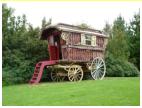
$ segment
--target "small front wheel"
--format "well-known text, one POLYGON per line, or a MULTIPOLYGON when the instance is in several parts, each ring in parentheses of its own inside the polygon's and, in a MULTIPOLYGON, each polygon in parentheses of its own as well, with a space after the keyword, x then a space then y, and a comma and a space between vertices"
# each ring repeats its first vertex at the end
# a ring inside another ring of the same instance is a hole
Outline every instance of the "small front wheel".
POLYGON ((81 67, 82 66, 76 65, 71 65, 68 71, 68 77, 69 81, 81 81, 83 77, 83 71, 81 67))

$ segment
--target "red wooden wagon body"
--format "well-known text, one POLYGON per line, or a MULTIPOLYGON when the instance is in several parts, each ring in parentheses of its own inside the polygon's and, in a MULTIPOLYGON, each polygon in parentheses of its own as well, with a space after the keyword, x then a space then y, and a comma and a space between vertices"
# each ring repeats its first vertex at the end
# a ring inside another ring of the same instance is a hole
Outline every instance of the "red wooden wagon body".
POLYGON ((52 26, 47 27, 46 29, 42 31, 41 35, 41 39, 43 40, 47 40, 48 42, 48 47, 50 58, 50 60, 46 61, 42 61, 36 64, 35 71, 31 80, 30 79, 30 83, 37 83, 40 81, 44 67, 59 68, 63 71, 55 71, 51 73, 51 76, 52 80, 56 81, 60 81, 64 79, 66 76, 71 81, 78 81, 82 80, 83 76, 83 74, 86 70, 90 70, 91 74, 94 79, 101 79, 104 77, 105 73, 105 64, 103 60, 104 56, 104 52, 106 47, 107 41, 107 36, 104 35, 101 31, 93 29, 87 28, 83 28, 76 26, 60 23, 58 25, 52 26))

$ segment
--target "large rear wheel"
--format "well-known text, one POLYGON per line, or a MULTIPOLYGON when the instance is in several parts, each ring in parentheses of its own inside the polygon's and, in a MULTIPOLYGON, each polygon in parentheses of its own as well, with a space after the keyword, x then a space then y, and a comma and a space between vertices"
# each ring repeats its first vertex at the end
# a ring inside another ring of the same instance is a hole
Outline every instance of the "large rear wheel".
POLYGON ((104 77, 106 72, 106 68, 105 63, 103 59, 99 57, 96 58, 95 57, 91 64, 91 76, 94 78, 92 79, 99 80, 97 79, 102 80, 104 77))

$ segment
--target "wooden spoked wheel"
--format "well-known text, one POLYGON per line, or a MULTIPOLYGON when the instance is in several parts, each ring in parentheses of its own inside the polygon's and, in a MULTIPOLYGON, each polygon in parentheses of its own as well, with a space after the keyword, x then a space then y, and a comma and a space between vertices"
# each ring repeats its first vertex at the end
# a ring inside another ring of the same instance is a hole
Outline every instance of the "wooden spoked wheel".
POLYGON ((103 79, 105 75, 106 69, 105 63, 103 59, 99 57, 98 57, 94 59, 91 64, 91 77, 92 75, 93 79, 98 80, 98 79, 102 80, 103 79))
POLYGON ((74 65, 70 66, 70 67, 68 71, 68 77, 69 81, 81 81, 83 77, 83 71, 81 67, 82 66, 77 65, 74 65))
POLYGON ((55 72, 51 72, 51 79, 56 82, 60 82, 64 80, 66 76, 66 75, 63 74, 65 73, 58 71, 60 72, 56 71, 53 71, 55 72))

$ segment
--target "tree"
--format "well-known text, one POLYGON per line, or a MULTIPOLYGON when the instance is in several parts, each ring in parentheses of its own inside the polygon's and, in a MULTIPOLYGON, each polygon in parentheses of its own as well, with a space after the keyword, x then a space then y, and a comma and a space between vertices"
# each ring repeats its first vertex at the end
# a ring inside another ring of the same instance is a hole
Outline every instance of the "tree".
POLYGON ((119 16, 114 22, 113 24, 112 31, 113 38, 109 41, 107 48, 107 51, 108 55, 111 55, 115 58, 119 58, 123 60, 128 60, 129 55, 129 51, 128 46, 126 39, 126 33, 125 22, 121 16, 119 16))
POLYGON ((112 39, 112 27, 111 26, 107 21, 103 30, 104 34, 110 37, 108 38, 111 39, 112 39))
POLYGON ((52 21, 51 17, 47 23, 45 16, 42 20, 41 30, 44 30, 47 26, 51 25, 52 21))
POLYGON ((11 8, 8 8, 6 4, 2 4, 2 31, 4 31, 2 35, 4 37, 2 38, 7 38, 9 36, 10 28, 8 28, 8 26, 14 23, 14 17, 12 17, 13 11, 15 11, 11 8), (11 20, 11 21, 10 22, 10 20, 11 20))
POLYGON ((129 41, 130 48, 129 46, 130 50, 130 57, 129 58, 130 62, 134 63, 138 68, 140 71, 140 13, 138 13, 134 15, 134 17, 130 23, 130 25, 127 32, 129 37, 129 38, 130 43, 129 41))
POLYGON ((106 56, 105 61, 106 59, 107 73, 105 73, 109 76, 138 76, 139 74, 139 73, 137 69, 132 63, 128 62, 129 55, 130 55, 128 43, 126 38, 127 38, 126 26, 125 23, 124 19, 120 16, 114 21, 112 29, 112 31, 113 38, 109 40, 106 50, 106 56))
POLYGON ((3 50, 2 55, 3 63, 3 73, 2 71, 3 76, 2 77, 3 81, 3 85, 13 84, 18 83, 24 83, 29 81, 33 73, 35 64, 41 60, 49 59, 48 58, 47 43, 48 42, 39 40, 40 29, 39 27, 35 28, 34 28, 29 24, 27 23, 26 16, 24 15, 15 17, 13 14, 13 9, 8 7, 4 4, 2 7, 2 15, 3 13, 2 20, 2 24, 3 22, 2 28, 3 44, 2 46, 3 50))
POLYGON ((82 23, 78 25, 77 26, 83 29, 90 28, 90 26, 85 23, 82 23))

